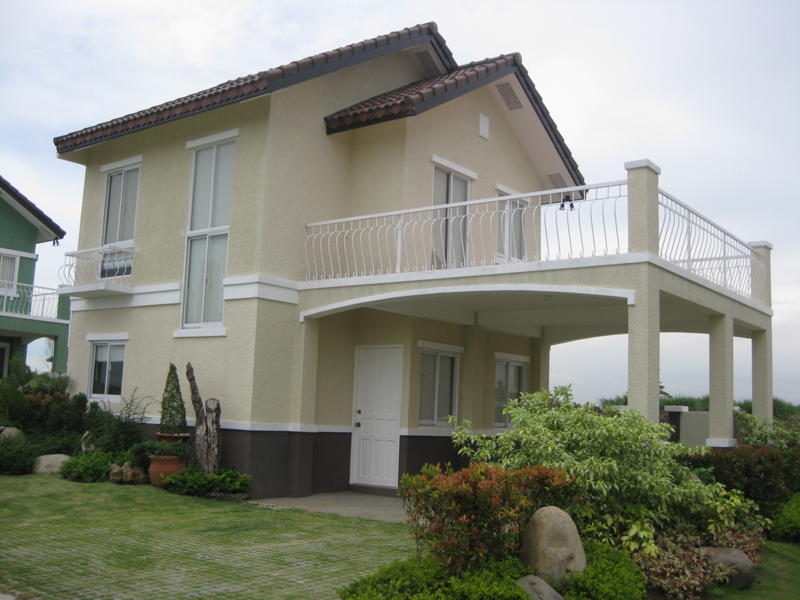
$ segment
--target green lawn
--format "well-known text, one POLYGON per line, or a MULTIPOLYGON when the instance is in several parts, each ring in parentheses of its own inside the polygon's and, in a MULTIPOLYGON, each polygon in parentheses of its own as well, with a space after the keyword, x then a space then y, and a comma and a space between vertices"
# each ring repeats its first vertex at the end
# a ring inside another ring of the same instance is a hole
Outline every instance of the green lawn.
POLYGON ((217 501, 173 495, 151 486, 120 486, 108 483, 84 484, 65 481, 57 476, 31 475, 18 477, 0 476, 0 591, 14 590, 24 598, 59 599, 225 598, 282 599, 336 598, 336 589, 390 561, 411 556, 414 546, 407 526, 289 510, 272 510, 244 503, 217 501))
POLYGON ((725 589, 716 589, 709 597, 721 600, 793 600, 800 597, 800 545, 780 542, 768 542, 763 549, 761 555, 761 560, 756 581, 750 589, 741 591, 725 589))

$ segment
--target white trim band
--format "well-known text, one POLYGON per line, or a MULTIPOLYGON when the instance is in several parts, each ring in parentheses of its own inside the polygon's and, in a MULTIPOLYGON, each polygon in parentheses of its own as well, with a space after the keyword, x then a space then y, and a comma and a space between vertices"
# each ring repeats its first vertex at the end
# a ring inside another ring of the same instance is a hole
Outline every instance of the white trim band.
POLYGON ((243 276, 226 277, 223 281, 224 290, 223 295, 224 300, 248 299, 255 298, 293 304, 299 304, 298 284, 292 281, 260 275, 247 275, 243 276))
POLYGON ((435 342, 422 340, 418 340, 417 346, 424 349, 461 354, 465 354, 465 347, 461 346, 435 342))
POLYGON ((216 337, 227 337, 227 328, 221 327, 198 327, 196 328, 192 328, 180 329, 173 331, 173 338, 193 338, 216 337))
POLYGON ((478 174, 473 171, 434 154, 431 158, 433 163, 455 173, 462 175, 472 180, 477 180, 478 174))
POLYGON ((494 356, 496 361, 498 360, 513 363, 530 364, 530 357, 528 356, 509 353, 499 352, 495 352, 494 356))
POLYGON ((185 145, 187 149, 197 148, 203 146, 209 145, 235 138, 239 135, 239 128, 235 128, 203 137, 187 141, 185 145))
POLYGON ((709 447, 736 447, 737 443, 736 439, 728 438, 707 438, 705 441, 705 445, 709 447))
POLYGON ((86 341, 92 342, 99 341, 129 341, 129 333, 90 333, 86 335, 86 341))
POLYGON ((38 254, 27 252, 6 248, 0 247, 0 254, 4 255, 17 257, 31 259, 35 261, 38 260, 38 254))
POLYGON ((100 166, 100 171, 104 173, 115 170, 140 164, 142 163, 143 157, 142 155, 137 155, 132 157, 109 163, 100 166))

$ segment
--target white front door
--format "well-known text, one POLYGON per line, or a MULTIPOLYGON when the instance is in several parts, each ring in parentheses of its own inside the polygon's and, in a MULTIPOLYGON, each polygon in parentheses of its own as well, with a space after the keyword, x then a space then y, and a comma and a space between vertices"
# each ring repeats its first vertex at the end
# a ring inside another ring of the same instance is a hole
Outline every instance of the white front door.
POLYGON ((355 484, 391 487, 396 487, 398 483, 399 455, 399 433, 403 359, 403 346, 357 347, 355 361, 353 429, 351 452, 350 483, 355 484))

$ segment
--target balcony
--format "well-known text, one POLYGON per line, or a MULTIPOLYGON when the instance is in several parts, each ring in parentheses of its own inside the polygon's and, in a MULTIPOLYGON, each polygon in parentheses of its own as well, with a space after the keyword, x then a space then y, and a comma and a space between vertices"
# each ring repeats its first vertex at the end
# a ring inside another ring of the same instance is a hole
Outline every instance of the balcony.
MULTIPOLYGON (((306 224, 305 248, 307 281, 339 280, 370 276, 451 270, 453 277, 482 274, 616 263, 632 257, 628 242, 638 234, 630 228, 636 219, 629 219, 628 180, 610 182, 381 213, 306 224)), ((769 269, 762 255, 749 245, 662 189, 657 188, 657 229, 647 229, 644 244, 662 262, 706 285, 765 306, 769 306, 769 269)), ((649 201, 639 197, 641 205, 649 201)))
POLYGON ((59 310, 59 292, 55 289, 14 282, 0 281, 0 316, 11 317, 19 317, 40 320, 56 320, 69 318, 69 308, 59 310))
POLYGON ((59 289, 60 293, 81 297, 91 297, 127 294, 131 293, 131 276, 133 268, 134 254, 134 248, 119 246, 106 246, 95 248, 65 253, 65 264, 60 268, 59 277, 62 284, 59 289))

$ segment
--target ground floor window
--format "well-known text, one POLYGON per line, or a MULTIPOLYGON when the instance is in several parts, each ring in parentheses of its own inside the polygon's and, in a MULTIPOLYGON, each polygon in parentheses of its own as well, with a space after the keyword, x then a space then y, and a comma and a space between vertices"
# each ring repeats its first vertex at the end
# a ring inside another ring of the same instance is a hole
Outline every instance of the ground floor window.
POLYGON ((509 399, 517 397, 522 392, 523 369, 523 365, 521 364, 503 360, 497 360, 495 370, 495 389, 494 412, 494 424, 500 426, 507 426, 509 421, 507 416, 502 413, 507 405, 509 399))
POLYGON ((124 344, 107 342, 95 342, 92 346, 92 373, 90 385, 90 394, 94 397, 119 397, 121 394, 124 363, 124 344))
POLYGON ((420 425, 442 425, 447 424, 450 415, 455 415, 456 407, 458 372, 458 358, 457 354, 428 350, 424 350, 421 357, 420 401, 419 421, 420 425))

